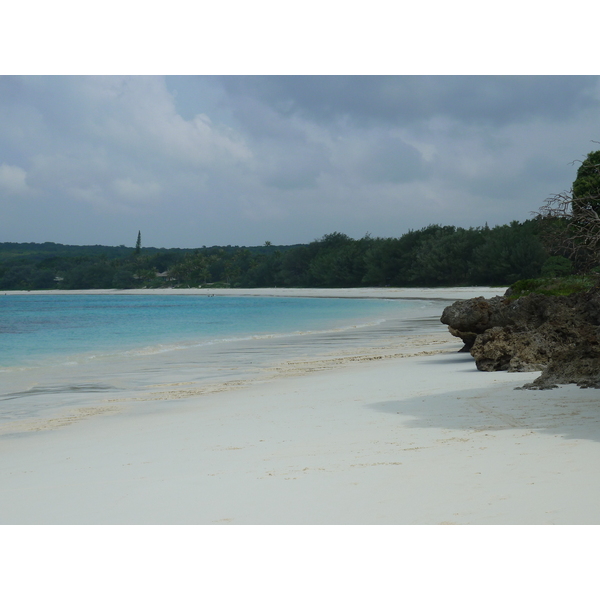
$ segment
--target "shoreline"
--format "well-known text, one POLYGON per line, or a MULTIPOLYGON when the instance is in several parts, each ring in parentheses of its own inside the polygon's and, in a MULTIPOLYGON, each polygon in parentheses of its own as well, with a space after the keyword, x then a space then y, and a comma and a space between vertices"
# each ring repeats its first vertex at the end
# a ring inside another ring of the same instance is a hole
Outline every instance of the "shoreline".
MULTIPOLYGON (((447 332, 425 336, 416 331, 387 348, 375 346, 310 360, 285 357, 255 379, 203 389, 178 379, 142 398, 112 398, 56 418, 33 430, 0 435, 0 524, 600 524, 600 509, 595 501, 600 490, 595 473, 600 455, 600 412, 595 391, 568 386, 546 391, 514 390, 537 375, 533 373, 478 372, 470 355, 456 353, 462 344, 447 332)), ((437 293, 486 295, 483 288, 437 289, 437 293)))
MULTIPOLYGON (((68 410, 72 406, 89 408, 96 405, 100 390, 105 400, 124 402, 126 398, 147 397, 150 388, 173 386, 179 390, 186 385, 199 393, 261 379, 265 372, 271 374, 292 361, 317 359, 323 364, 333 364, 339 359, 348 360, 351 355, 354 360, 374 354, 394 355, 407 340, 410 346, 414 337, 443 332, 441 338, 446 338, 444 326, 439 323, 438 313, 448 301, 427 299, 419 301, 397 299, 399 303, 408 302, 412 308, 394 308, 394 302, 380 304, 379 312, 352 322, 338 322, 334 325, 281 332, 266 330, 258 334, 224 335, 195 339, 158 342, 144 340, 136 348, 93 351, 79 355, 58 355, 58 359, 8 367, 3 370, 4 384, 0 399, 0 435, 8 431, 29 429, 24 423, 33 423, 32 427, 40 428, 40 420, 72 419, 78 411, 68 410)), ((354 300, 343 295, 350 290, 334 290, 342 301, 354 300)), ((242 295, 248 297, 262 296, 262 288, 242 295)), ((292 290, 294 297, 302 297, 303 290, 292 290)), ((276 290, 288 297, 288 290, 276 290)), ((240 297, 236 290, 228 296, 240 297)), ((151 295, 164 298, 164 293, 151 295)))
POLYGON ((299 297, 332 298, 342 298, 405 299, 450 300, 466 299, 480 295, 488 297, 505 294, 506 286, 498 287, 466 287, 444 288, 306 288, 178 288, 132 289, 49 290, 10 290, 4 291, 5 295, 165 295, 230 296, 299 297))

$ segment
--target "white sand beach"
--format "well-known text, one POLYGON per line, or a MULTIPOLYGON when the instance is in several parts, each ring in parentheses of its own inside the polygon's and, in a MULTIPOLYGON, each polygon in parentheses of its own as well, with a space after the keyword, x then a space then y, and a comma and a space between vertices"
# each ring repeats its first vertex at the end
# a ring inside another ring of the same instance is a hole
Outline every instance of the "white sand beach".
POLYGON ((37 295, 116 295, 189 295, 206 296, 210 295, 225 296, 308 297, 337 298, 373 298, 396 299, 413 299, 417 298, 455 300, 468 298, 481 295, 487 297, 503 294, 507 288, 499 287, 465 287, 443 288, 394 288, 390 287, 360 288, 260 288, 253 289, 233 288, 215 288, 208 287, 200 288, 117 289, 56 290, 9 291, 1 292, 7 295, 20 295, 24 294, 37 295))
MULTIPOLYGON (((548 391, 514 390, 537 373, 479 373, 470 355, 457 354, 461 342, 442 329, 439 334, 407 335, 399 347, 365 348, 344 355, 302 360, 283 360, 257 378, 204 387, 172 382, 138 397, 98 399, 98 403, 46 418, 15 423, 0 430, 0 524, 387 524, 600 524, 598 465, 600 461, 600 405, 597 391, 568 386, 548 391)), ((301 294, 372 297, 453 299, 503 294, 503 289, 481 288, 404 290, 388 288, 368 290, 161 290, 152 293, 301 294)))

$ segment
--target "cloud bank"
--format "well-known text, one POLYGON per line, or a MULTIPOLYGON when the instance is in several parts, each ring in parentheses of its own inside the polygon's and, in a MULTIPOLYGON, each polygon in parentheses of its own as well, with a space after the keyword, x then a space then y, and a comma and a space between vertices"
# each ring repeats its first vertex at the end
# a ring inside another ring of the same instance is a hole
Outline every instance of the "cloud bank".
POLYGON ((161 247, 196 247, 215 244, 260 245, 267 239, 278 244, 305 243, 335 230, 352 235, 396 236, 431 223, 465 226, 491 225, 529 218, 549 194, 568 188, 576 175, 572 161, 583 158, 600 138, 600 81, 599 77, 357 76, 243 76, 157 77, 4 76, 0 78, 0 197, 3 214, 0 230, 1 241, 49 241, 78 244, 134 244, 138 229, 142 231, 143 244, 161 247))

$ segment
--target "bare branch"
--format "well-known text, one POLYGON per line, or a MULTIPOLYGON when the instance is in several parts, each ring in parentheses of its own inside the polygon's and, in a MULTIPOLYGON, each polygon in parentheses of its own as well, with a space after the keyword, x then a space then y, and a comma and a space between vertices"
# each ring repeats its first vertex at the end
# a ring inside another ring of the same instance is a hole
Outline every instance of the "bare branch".
POLYGON ((586 270, 598 265, 600 261, 600 216, 598 212, 598 194, 575 198, 572 190, 549 197, 536 215, 540 221, 541 225, 542 238, 548 248, 555 253, 563 254, 573 260, 579 269, 586 270))

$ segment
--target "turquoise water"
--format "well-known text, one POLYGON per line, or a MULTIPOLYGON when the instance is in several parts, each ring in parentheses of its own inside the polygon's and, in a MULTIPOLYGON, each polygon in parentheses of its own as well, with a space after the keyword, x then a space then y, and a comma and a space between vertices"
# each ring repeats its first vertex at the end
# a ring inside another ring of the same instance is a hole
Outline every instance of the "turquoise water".
POLYGON ((374 347, 396 336, 438 330, 440 309, 434 301, 327 298, 298 298, 154 295, 41 295, 18 294, 0 296, 0 421, 48 415, 57 409, 84 406, 95 401, 131 397, 182 382, 193 387, 255 377, 280 361, 310 358, 367 346, 374 347))
POLYGON ((166 352, 196 345, 204 345, 260 337, 290 335, 372 325, 382 322, 391 311, 390 302, 371 300, 304 298, 169 296, 81 295, 12 295, 0 297, 0 367, 31 366, 82 360, 104 355, 166 352))

